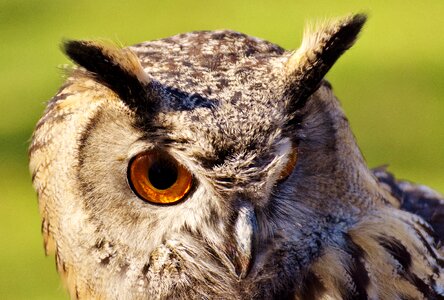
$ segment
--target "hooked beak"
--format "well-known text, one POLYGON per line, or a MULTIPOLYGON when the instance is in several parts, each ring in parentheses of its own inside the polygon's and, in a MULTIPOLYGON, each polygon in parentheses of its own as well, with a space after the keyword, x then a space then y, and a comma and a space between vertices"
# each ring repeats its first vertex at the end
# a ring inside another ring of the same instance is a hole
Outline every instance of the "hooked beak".
POLYGON ((248 202, 243 202, 240 208, 234 226, 235 245, 236 249, 234 255, 234 261, 235 271, 238 277, 241 279, 245 278, 250 270, 254 260, 256 239, 257 235, 257 222, 255 213, 252 204, 248 202))

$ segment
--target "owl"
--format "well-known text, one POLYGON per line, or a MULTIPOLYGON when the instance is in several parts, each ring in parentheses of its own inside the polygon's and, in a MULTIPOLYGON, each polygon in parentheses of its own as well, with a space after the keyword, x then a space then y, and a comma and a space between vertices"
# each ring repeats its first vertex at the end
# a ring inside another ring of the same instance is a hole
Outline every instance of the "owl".
POLYGON ((301 46, 295 51, 287 51, 272 43, 234 31, 201 31, 182 34, 121 49, 108 43, 92 41, 66 41, 63 46, 65 52, 78 66, 71 69, 66 82, 49 103, 35 129, 29 151, 32 180, 38 195, 45 251, 55 255, 57 269, 71 297, 81 299, 444 299, 443 259, 441 241, 444 237, 443 198, 429 188, 398 180, 384 168, 368 169, 338 101, 324 76, 340 56, 353 45, 366 20, 366 15, 356 14, 333 20, 305 31, 301 46))

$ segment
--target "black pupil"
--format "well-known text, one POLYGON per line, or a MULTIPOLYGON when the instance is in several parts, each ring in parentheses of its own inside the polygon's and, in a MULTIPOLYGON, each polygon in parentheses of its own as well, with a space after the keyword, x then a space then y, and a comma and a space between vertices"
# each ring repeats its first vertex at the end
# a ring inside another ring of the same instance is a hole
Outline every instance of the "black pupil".
POLYGON ((164 190, 169 188, 176 182, 178 174, 177 171, 177 167, 174 163, 167 159, 163 159, 161 158, 153 163, 148 171, 148 177, 153 187, 154 187, 160 190, 164 190))

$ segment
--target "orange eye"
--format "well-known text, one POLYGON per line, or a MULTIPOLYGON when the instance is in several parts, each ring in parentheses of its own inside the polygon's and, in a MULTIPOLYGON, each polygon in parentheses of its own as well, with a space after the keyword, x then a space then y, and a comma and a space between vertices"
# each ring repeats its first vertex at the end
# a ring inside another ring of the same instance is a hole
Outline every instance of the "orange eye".
POLYGON ((278 178, 278 182, 282 182, 286 180, 291 174, 296 165, 297 159, 297 149, 295 148, 294 147, 292 151, 289 155, 288 160, 285 166, 280 173, 278 178))
POLYGON ((128 177, 130 185, 136 195, 148 202, 158 204, 173 204, 183 199, 191 189, 192 183, 192 176, 189 171, 168 154, 153 150, 141 153, 134 157, 130 162, 128 170, 128 177))

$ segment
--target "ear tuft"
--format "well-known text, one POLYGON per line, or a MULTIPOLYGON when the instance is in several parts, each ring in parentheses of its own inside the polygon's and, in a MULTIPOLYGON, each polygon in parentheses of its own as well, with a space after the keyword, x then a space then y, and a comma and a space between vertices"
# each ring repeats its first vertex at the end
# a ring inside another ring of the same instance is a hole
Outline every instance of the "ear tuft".
POLYGON ((291 95, 298 103, 298 107, 302 106, 310 95, 315 91, 323 78, 328 71, 342 54, 353 45, 367 18, 365 14, 357 14, 336 20, 330 21, 320 26, 315 30, 308 28, 305 31, 302 43, 299 49, 290 56, 286 64, 287 88, 291 95))
POLYGON ((150 80, 148 76, 144 71, 137 56, 128 48, 121 49, 114 45, 102 42, 90 41, 79 41, 72 40, 63 42, 63 50, 73 61, 87 70, 94 79, 113 90, 130 108, 136 109, 142 100, 148 100, 148 87, 150 84, 150 80))

